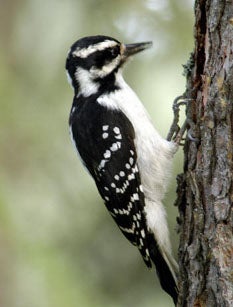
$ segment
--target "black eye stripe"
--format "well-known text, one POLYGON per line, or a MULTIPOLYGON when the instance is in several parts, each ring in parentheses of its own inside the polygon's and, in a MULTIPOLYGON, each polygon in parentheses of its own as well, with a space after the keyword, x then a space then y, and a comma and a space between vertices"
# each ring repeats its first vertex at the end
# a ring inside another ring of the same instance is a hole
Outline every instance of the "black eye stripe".
POLYGON ((85 59, 85 63, 89 63, 89 67, 96 66, 94 67, 100 68, 105 65, 105 64, 110 62, 115 58, 117 57, 120 52, 119 47, 120 46, 116 46, 112 48, 106 48, 105 50, 97 51, 91 54, 85 59))
POLYGON ((118 56, 119 52, 119 48, 117 45, 116 47, 110 48, 108 48, 102 51, 97 51, 94 55, 93 53, 93 57, 98 58, 96 59, 101 59, 102 57, 103 61, 109 61, 113 59, 118 56))
POLYGON ((119 53, 119 49, 115 47, 114 48, 110 48, 106 49, 106 55, 112 58, 116 57, 118 54, 119 53))
POLYGON ((85 58, 78 57, 74 56, 69 56, 67 59, 66 67, 69 71, 72 76, 76 70, 76 67, 81 67, 87 70, 92 69, 90 68, 95 67, 99 69, 112 61, 119 55, 120 55, 120 45, 116 45, 116 46, 105 48, 107 49, 101 50, 97 50, 85 58))

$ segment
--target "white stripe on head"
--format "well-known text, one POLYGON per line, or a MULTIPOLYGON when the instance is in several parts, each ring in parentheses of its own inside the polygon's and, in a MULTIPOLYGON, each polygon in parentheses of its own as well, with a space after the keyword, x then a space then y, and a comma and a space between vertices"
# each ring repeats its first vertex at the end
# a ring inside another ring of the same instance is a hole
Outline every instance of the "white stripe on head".
POLYGON ((81 94, 85 97, 87 97, 97 92, 99 87, 99 83, 96 82, 91 79, 91 74, 86 70, 80 67, 78 67, 75 73, 75 77, 79 85, 79 94, 81 94))
POLYGON ((121 60, 121 56, 119 54, 114 60, 105 65, 100 68, 93 67, 90 69, 90 73, 92 74, 94 78, 103 78, 108 75, 119 65, 121 60))
POLYGON ((71 53, 74 55, 81 58, 86 58, 91 54, 97 51, 101 51, 107 48, 113 47, 117 45, 118 44, 116 41, 111 40, 107 40, 91 45, 86 48, 82 48, 80 49, 79 47, 74 51, 71 53))

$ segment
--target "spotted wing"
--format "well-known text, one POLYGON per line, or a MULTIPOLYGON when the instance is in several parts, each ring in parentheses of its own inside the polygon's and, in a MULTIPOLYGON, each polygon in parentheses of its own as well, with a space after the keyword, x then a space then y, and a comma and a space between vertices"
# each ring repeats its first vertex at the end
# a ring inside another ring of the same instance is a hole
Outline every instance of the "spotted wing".
POLYGON ((147 236, 148 231, 146 225, 144 213, 144 195, 142 189, 139 171, 137 164, 137 155, 134 143, 134 130, 129 120, 122 112, 114 110, 108 110, 100 106, 95 106, 95 115, 90 123, 85 116, 89 112, 74 111, 70 118, 71 130, 76 147, 85 165, 94 179, 100 194, 104 201, 107 208, 120 229, 128 240, 133 244, 137 246, 147 266, 151 267, 151 263, 149 255, 147 236))

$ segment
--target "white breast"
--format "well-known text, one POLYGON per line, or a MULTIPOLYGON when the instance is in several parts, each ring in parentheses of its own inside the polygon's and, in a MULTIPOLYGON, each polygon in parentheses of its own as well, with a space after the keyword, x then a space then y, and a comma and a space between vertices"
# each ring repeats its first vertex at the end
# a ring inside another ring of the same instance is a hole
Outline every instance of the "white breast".
POLYGON ((171 142, 169 142, 162 138, 153 126, 147 112, 135 93, 133 91, 126 83, 120 73, 117 74, 117 82, 121 89, 112 93, 107 96, 101 96, 97 99, 100 104, 112 109, 117 109, 122 111, 128 117, 134 128, 136 137, 135 138, 135 145, 138 157, 138 164, 141 176, 142 183, 144 190, 145 196, 149 199, 156 201, 161 201, 164 196, 170 176, 172 163, 172 158, 176 150, 176 146, 171 142))

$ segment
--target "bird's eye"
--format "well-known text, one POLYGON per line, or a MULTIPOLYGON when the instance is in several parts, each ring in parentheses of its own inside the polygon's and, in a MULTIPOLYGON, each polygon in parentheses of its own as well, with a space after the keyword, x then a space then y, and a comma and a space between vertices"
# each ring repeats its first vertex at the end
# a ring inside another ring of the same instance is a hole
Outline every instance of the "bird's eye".
POLYGON ((116 57, 118 54, 118 48, 113 48, 112 47, 111 52, 112 57, 116 57))
POLYGON ((114 47, 116 48, 108 48, 105 52, 105 58, 109 60, 111 60, 116 57, 117 57, 118 53, 118 48, 114 47))

